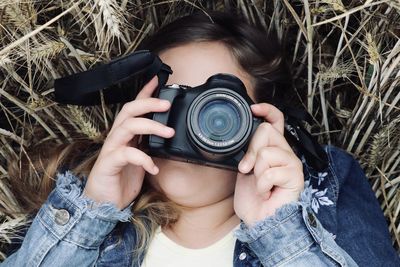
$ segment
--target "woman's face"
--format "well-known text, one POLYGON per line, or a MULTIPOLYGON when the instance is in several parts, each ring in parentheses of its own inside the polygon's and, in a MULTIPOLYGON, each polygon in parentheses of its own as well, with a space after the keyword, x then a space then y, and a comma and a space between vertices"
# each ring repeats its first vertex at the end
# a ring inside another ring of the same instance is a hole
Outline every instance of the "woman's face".
MULTIPOLYGON (((233 194, 236 180, 236 172, 194 164, 158 158, 152 158, 160 170, 157 176, 148 175, 147 177, 152 185, 163 193, 171 200, 178 204, 188 207, 200 207, 214 203, 231 196, 233 194)), ((250 76, 242 70, 226 46, 217 42, 201 42, 197 43, 191 43, 166 50, 160 53, 160 59, 172 68, 173 72, 169 77, 167 84, 180 84, 192 86, 197 86, 202 84, 211 76, 218 73, 225 73, 232 74, 240 78, 245 85, 249 95, 254 100, 253 88, 250 76)))

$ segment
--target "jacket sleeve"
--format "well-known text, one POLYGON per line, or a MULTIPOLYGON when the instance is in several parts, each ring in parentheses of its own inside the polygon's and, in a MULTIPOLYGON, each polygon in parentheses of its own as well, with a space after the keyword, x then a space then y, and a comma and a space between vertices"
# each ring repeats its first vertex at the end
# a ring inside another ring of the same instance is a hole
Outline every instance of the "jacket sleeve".
POLYGON ((121 211, 113 203, 97 203, 82 195, 83 190, 86 179, 82 181, 69 171, 67 171, 63 174, 57 172, 57 177, 56 186, 40 209, 28 230, 20 248, 6 259, 0 266, 94 266, 99 254, 99 247, 106 237, 112 230, 119 221, 128 221, 131 216, 131 205, 121 211))
POLYGON ((236 230, 235 234, 240 241, 247 243, 250 248, 257 256, 261 262, 265 267, 274 266, 358 266, 352 258, 341 248, 336 243, 333 238, 332 234, 325 230, 311 209, 311 191, 307 186, 300 195, 299 201, 289 203, 277 209, 274 215, 257 222, 250 228, 241 222, 240 228, 236 230))

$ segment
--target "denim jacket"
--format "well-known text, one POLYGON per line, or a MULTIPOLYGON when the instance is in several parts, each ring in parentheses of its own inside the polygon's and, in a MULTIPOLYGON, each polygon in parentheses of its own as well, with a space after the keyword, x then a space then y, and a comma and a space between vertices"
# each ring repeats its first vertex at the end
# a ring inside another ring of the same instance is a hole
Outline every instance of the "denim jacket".
MULTIPOLYGON (((135 245, 135 230, 129 219, 132 215, 130 206, 121 211, 110 203, 96 203, 81 195, 87 178, 81 180, 68 170, 64 173, 57 173, 56 186, 37 214, 27 232, 20 248, 6 259, 0 266, 138 266, 143 259, 143 255, 138 259, 133 259, 132 251, 135 245)), ((305 187, 298 201, 289 203, 276 210, 275 214, 260 221, 249 229, 242 221, 235 233, 237 238, 233 261, 233 267, 249 266, 358 266, 349 254, 337 244, 334 233, 337 225, 335 215, 327 209, 335 207, 338 197, 340 182, 338 177, 351 174, 349 161, 354 163, 354 159, 343 151, 331 146, 324 146, 330 158, 329 167, 323 172, 313 172, 302 157, 305 177, 305 187), (333 166, 342 160, 343 167, 333 166)), ((393 260, 396 254, 392 247, 390 251, 393 260)))

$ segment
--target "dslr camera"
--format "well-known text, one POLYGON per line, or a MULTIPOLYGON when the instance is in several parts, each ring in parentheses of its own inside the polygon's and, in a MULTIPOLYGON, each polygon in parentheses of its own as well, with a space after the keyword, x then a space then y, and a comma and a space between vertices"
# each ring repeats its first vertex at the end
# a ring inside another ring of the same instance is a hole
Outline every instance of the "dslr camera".
POLYGON ((260 118, 253 116, 250 107, 253 102, 247 94, 245 87, 241 80, 230 74, 218 74, 210 77, 203 85, 195 87, 174 84, 161 87, 158 92, 158 98, 167 100, 171 103, 171 107, 167 112, 153 113, 152 119, 175 129, 175 135, 171 138, 164 138, 154 135, 149 135, 147 153, 154 156, 233 170, 237 170, 238 164, 246 152, 251 137, 258 126, 264 121, 260 118))

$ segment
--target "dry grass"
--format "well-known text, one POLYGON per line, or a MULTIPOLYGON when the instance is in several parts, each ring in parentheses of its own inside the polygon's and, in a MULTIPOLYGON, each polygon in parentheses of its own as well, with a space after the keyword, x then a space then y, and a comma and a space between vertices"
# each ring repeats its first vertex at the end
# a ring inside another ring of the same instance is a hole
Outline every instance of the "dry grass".
MULTIPOLYGON (((292 64, 296 87, 302 104, 314 118, 316 124, 309 129, 324 143, 330 143, 345 149, 359 159, 366 172, 387 219, 394 246, 399 250, 400 242, 400 133, 400 89, 400 3, 396 1, 342 1, 338 0, 292 1, 285 0, 261 1, 193 1, 99 0, 78 1, 2 0, 0 6, 0 204, 10 210, 18 210, 18 205, 8 186, 6 165, 9 155, 20 155, 21 148, 30 146, 28 136, 34 126, 43 128, 47 134, 46 139, 55 139, 58 143, 69 142, 81 137, 98 139, 100 130, 108 128, 114 116, 108 107, 102 106, 90 108, 60 107, 52 102, 53 82, 55 78, 87 69, 99 62, 103 62, 135 50, 137 45, 146 35, 172 19, 195 10, 213 9, 238 11, 246 16, 252 22, 277 31, 279 37, 287 43, 289 60, 292 64)), ((26 216, 7 217, 1 215, 0 242, 8 242, 13 235, 13 230, 26 223, 26 216)))

